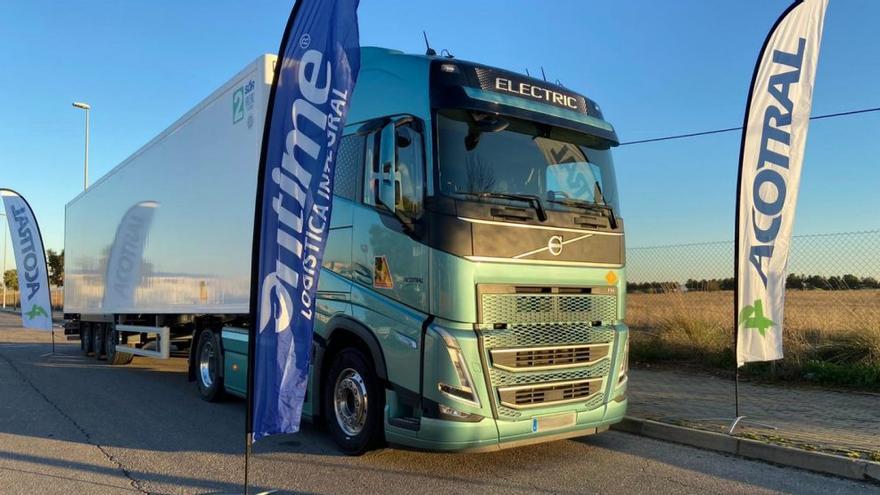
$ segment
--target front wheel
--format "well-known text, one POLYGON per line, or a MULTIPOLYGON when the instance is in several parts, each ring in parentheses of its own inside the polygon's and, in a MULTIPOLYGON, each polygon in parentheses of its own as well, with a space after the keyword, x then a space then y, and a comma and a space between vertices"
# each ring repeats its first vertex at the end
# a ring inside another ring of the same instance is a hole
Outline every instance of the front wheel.
POLYGON ((221 349, 219 339, 216 333, 210 330, 204 330, 199 335, 196 353, 196 369, 197 381, 201 398, 209 402, 216 402, 222 399, 224 390, 223 379, 220 372, 222 365, 221 349))
POLYGON ((326 424, 334 439, 344 453, 351 455, 360 455, 380 444, 382 440, 384 427, 382 415, 384 399, 381 388, 368 358, 358 348, 346 348, 337 354, 323 383, 323 408, 326 424))

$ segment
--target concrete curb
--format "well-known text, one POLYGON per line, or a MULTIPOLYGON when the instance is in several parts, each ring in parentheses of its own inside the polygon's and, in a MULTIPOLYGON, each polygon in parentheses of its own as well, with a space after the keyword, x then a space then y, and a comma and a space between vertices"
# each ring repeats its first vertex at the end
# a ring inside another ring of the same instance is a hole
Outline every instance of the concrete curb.
POLYGON ((626 416, 622 422, 612 425, 610 429, 642 436, 767 462, 856 480, 880 482, 880 463, 859 459, 852 459, 819 452, 813 452, 787 447, 706 431, 626 416))

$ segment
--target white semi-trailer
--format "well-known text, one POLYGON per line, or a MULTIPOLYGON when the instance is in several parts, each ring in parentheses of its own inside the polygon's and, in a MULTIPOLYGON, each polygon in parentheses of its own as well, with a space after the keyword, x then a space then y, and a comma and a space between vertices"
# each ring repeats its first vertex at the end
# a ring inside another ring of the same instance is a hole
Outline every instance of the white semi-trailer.
POLYGON ((268 97, 275 56, 260 57, 194 108, 71 201, 66 208, 65 248, 66 254, 65 312, 87 315, 166 313, 242 314, 248 312, 252 230, 256 176, 268 97), (146 236, 143 253, 130 253, 143 259, 140 283, 130 298, 105 298, 105 286, 111 288, 113 280, 107 280, 107 258, 115 243, 133 243, 127 236, 117 234, 127 210, 143 202, 152 202, 155 211, 149 229, 142 232, 146 236))

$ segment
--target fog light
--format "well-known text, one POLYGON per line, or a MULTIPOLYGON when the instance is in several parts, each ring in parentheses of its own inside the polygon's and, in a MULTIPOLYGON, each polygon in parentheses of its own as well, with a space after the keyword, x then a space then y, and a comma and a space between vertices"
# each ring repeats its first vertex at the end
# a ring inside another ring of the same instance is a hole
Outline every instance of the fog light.
POLYGON ((470 415, 469 413, 465 413, 451 407, 447 406, 443 404, 439 404, 439 410, 441 414, 451 416, 455 418, 462 419, 467 419, 470 415))
POLYGON ((472 423, 477 423, 485 419, 481 414, 469 413, 461 411, 443 404, 437 404, 436 412, 433 413, 439 420, 472 423))

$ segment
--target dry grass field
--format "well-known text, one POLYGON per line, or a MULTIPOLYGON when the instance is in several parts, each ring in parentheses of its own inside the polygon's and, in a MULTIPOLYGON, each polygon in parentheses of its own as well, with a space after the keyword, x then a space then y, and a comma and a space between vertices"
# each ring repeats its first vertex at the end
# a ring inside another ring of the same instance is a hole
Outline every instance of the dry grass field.
MULTIPOLYGON (((796 332, 813 331, 834 332, 857 330, 871 330, 880 332, 880 290, 807 291, 787 290, 784 329, 796 332)), ((710 292, 673 292, 649 294, 629 294, 627 301, 627 322, 631 327, 644 328, 656 327, 658 322, 685 315, 731 329, 733 313, 732 304, 734 294, 730 291, 710 292)))
MULTIPOLYGON (((788 290, 786 296, 784 331, 784 346, 785 358, 775 370, 781 377, 810 379, 819 375, 818 381, 846 382, 854 380, 856 386, 880 387, 880 290, 820 291, 788 290)), ((674 292, 628 295, 626 321, 632 329, 632 344, 634 359, 645 361, 685 361, 709 366, 730 368, 733 362, 733 293, 729 291, 712 292, 674 292)))

